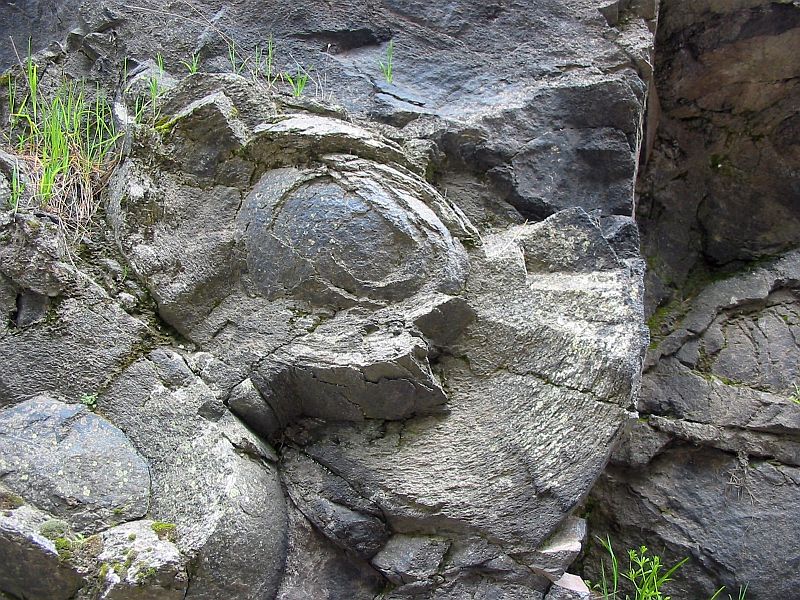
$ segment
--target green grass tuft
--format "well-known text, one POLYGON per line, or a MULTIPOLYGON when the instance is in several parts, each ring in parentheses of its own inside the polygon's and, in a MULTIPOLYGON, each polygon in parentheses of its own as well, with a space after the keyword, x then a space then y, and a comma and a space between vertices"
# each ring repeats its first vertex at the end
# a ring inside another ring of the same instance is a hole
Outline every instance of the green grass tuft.
POLYGON ((99 195, 117 159, 117 141, 121 135, 114 128, 110 104, 97 88, 92 99, 88 96, 84 83, 65 79, 52 92, 44 93, 41 88, 41 74, 30 54, 22 66, 22 86, 12 75, 7 79, 9 126, 5 134, 6 143, 16 158, 16 164, 11 176, 11 209, 38 208, 58 216, 66 228, 74 231, 76 239, 90 224, 100 204, 99 195))

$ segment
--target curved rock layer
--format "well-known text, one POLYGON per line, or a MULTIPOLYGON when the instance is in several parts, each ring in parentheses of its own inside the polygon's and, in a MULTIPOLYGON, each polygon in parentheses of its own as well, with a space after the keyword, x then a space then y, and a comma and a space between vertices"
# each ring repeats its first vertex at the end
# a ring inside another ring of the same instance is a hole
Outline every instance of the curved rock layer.
POLYGON ((572 516, 603 469, 638 392, 646 332, 643 323, 643 266, 632 211, 653 14, 646 6, 598 6, 591 1, 487 6, 480 2, 308 5, 281 4, 268 16, 259 2, 158 5, 85 1, 63 54, 47 54, 67 72, 107 81, 128 55, 128 79, 114 110, 125 131, 125 153, 107 185, 106 228, 91 252, 91 280, 80 270, 48 215, 6 213, 0 222, 0 301, 5 314, 0 340, 5 355, 23 357, 0 382, 0 556, 15 567, 0 573, 0 592, 20 598, 465 598, 528 599, 586 597, 588 590, 568 569, 586 536, 585 522, 572 516), (283 62, 315 63, 315 98, 289 96, 281 85, 250 76, 225 46, 221 31, 247 48, 273 34, 283 62), (158 118, 136 123, 136 97, 155 76, 163 87, 158 118), (398 63, 393 84, 382 80, 377 65, 392 38, 398 63), (190 52, 200 52, 205 71, 242 70, 177 76, 190 52), (162 47, 169 77, 144 61, 162 47))

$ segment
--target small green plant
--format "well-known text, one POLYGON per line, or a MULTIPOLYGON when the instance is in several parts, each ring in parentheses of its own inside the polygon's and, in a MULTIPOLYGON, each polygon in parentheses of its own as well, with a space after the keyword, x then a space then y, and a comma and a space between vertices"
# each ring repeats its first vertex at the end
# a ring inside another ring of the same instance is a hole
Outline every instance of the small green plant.
POLYGON ((25 188, 25 184, 21 181, 20 174, 19 164, 16 160, 11 175, 11 192, 9 200, 9 207, 15 211, 18 209, 21 198, 25 188))
MULTIPOLYGON (((736 600, 746 600, 746 595, 748 584, 743 585, 745 586, 740 586, 738 592, 736 600)), ((710 599, 711 600, 717 600, 721 593, 727 589, 724 585, 718 589, 710 599)), ((728 600, 734 600, 734 598, 728 593, 728 600)))
POLYGON ((156 521, 151 524, 151 528, 160 540, 167 540, 173 542, 177 539, 177 528, 175 524, 167 522, 156 521))
POLYGON ((275 46, 272 34, 268 39, 266 49, 258 45, 255 47, 253 61, 252 74, 254 81, 263 78, 266 82, 268 87, 273 87, 281 75, 275 70, 275 46))
POLYGON ((116 157, 116 143, 121 134, 115 131, 109 103, 97 88, 93 99, 88 98, 83 82, 63 80, 52 93, 42 94, 40 87, 40 72, 30 53, 25 61, 20 60, 22 86, 18 86, 13 76, 9 76, 8 90, 9 124, 5 137, 17 159, 11 175, 11 204, 13 209, 18 209, 26 191, 26 201, 38 208, 56 214, 78 236, 91 221, 99 206, 99 192, 105 184, 116 157), (22 176, 23 172, 29 185, 27 191, 22 176))
POLYGON ((240 75, 246 67, 247 59, 241 59, 237 51, 236 45, 234 41, 228 41, 228 56, 230 64, 231 64, 232 72, 240 75))
POLYGON ((138 97, 135 103, 135 122, 142 125, 146 120, 153 127, 160 117, 160 99, 164 92, 162 81, 165 73, 162 54, 157 53, 155 61, 156 65, 155 72, 148 78, 147 85, 147 97, 138 97))
POLYGON ((384 78, 388 84, 393 84, 393 58, 394 44, 393 40, 390 40, 386 50, 385 63, 383 60, 379 61, 379 65, 384 78))
POLYGON ((302 94, 309 80, 309 74, 307 70, 300 66, 294 77, 287 72, 282 75, 288 82, 292 90, 293 97, 300 97, 302 94))
POLYGON ((143 585, 152 580, 157 576, 157 570, 151 566, 146 568, 139 570, 136 575, 136 581, 137 585, 143 585))
POLYGON ((189 61, 181 61, 182 63, 187 69, 190 74, 194 74, 198 72, 200 64, 200 57, 199 52, 193 52, 189 61))
POLYGON ((52 541, 66 537, 66 536, 70 530, 69 524, 64 521, 59 519, 51 519, 43 522, 39 529, 39 533, 44 537, 52 541))
POLYGON ((12 492, 0 489, 0 510, 14 510, 25 504, 24 498, 12 492))
POLYGON ((73 542, 68 539, 64 537, 60 537, 54 540, 55 549, 58 554, 60 559, 67 560, 71 558, 73 554, 73 542))
POLYGON ((648 549, 644 546, 628 551, 628 569, 620 572, 620 566, 609 537, 605 539, 597 538, 610 557, 610 573, 606 572, 605 562, 601 560, 601 581, 593 587, 602 594, 602 600, 621 600, 620 583, 620 576, 630 584, 635 591, 634 597, 624 594, 624 600, 669 600, 670 596, 663 595, 662 588, 666 583, 672 580, 672 575, 687 562, 688 558, 683 559, 671 567, 667 568, 663 565, 659 556, 648 554, 648 549))
POLYGON ((799 386, 795 383, 794 385, 793 383, 794 390, 790 396, 790 400, 796 404, 800 404, 800 386, 799 386))
POLYGON ((80 398, 80 402, 89 408, 90 410, 94 410, 96 407, 98 398, 97 394, 82 394, 80 398))

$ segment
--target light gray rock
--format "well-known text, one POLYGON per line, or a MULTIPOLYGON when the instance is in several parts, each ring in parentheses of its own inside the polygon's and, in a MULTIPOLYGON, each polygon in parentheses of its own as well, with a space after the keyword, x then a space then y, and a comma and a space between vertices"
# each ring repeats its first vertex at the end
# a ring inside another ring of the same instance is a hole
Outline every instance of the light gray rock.
POLYGON ((122 524, 103 533, 103 549, 96 559, 101 565, 98 575, 99 595, 110 600, 131 600, 142 597, 145 592, 147 597, 162 600, 181 599, 185 597, 189 580, 186 569, 187 564, 170 537, 173 530, 161 523, 145 520, 122 524))
POLYGON ((180 355, 171 350, 161 349, 129 367, 98 400, 98 406, 112 421, 122 428, 150 463, 152 477, 150 514, 157 519, 174 525, 175 543, 182 555, 181 567, 189 573, 187 598, 212 598, 232 594, 242 598, 259 598, 277 593, 286 550, 286 512, 278 476, 272 464, 274 453, 231 415, 216 413, 211 421, 207 418, 209 403, 219 402, 211 389, 190 371, 180 355))
POLYGON ((341 316, 322 324, 312 333, 279 350, 253 374, 254 383, 283 426, 301 416, 314 417, 330 420, 403 419, 413 416, 442 412, 447 399, 428 362, 428 350, 424 341, 399 326, 366 324, 360 319, 341 316))
POLYGON ((12 280, 21 288, 30 290, 41 295, 56 296, 66 288, 76 277, 74 268, 68 263, 65 241, 57 224, 47 217, 40 217, 30 214, 5 211, 0 214, 0 272, 12 280))
POLYGON ((555 582, 546 596, 544 600, 589 600, 592 596, 589 589, 580 577, 568 573, 564 573, 559 580, 555 582))
POLYGON ((581 552, 587 536, 587 526, 585 520, 570 515, 564 522, 560 528, 528 559, 535 571, 540 572, 551 581, 564 587, 569 587, 562 585, 566 570, 575 560, 581 552))
POLYGON ((81 404, 66 404, 45 396, 39 396, 0 411, 0 478, 15 493, 61 519, 66 520, 75 531, 87 535, 116 523, 143 517, 149 509, 150 479, 148 464, 119 429, 81 404))

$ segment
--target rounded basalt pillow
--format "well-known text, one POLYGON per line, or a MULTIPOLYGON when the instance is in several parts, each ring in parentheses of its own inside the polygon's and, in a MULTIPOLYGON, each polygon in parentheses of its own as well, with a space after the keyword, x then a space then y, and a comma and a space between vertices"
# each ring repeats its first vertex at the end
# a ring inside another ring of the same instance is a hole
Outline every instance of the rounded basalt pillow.
POLYGON ((422 291, 457 293, 463 285, 466 273, 466 253, 434 212, 419 197, 415 189, 419 184, 411 175, 371 161, 349 157, 332 168, 328 166, 315 169, 282 168, 268 171, 248 195, 240 212, 240 229, 243 233, 247 267, 246 279, 254 291, 271 299, 288 296, 339 308, 357 305, 379 307, 408 298, 422 291))

